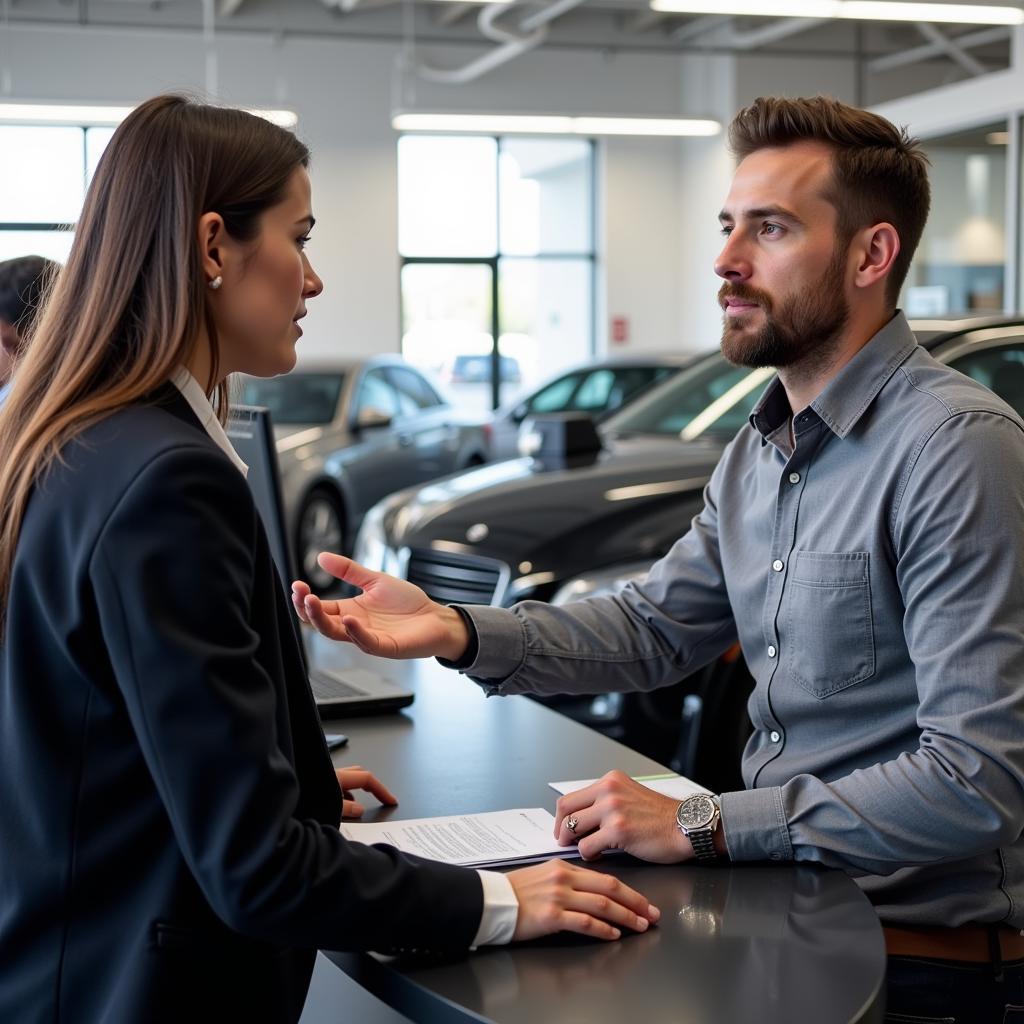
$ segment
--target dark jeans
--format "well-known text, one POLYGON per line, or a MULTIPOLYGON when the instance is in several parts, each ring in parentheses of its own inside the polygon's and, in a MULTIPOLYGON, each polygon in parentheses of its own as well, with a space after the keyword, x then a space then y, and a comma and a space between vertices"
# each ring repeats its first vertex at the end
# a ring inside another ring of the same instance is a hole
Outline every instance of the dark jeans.
POLYGON ((1024 959, 1002 964, 957 962, 896 956, 888 958, 886 1024, 1024 1024, 1024 959))

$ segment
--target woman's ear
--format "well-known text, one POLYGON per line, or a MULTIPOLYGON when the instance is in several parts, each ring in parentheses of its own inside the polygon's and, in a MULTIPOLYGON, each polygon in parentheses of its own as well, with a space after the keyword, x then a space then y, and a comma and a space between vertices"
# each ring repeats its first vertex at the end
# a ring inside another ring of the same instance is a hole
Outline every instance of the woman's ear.
POLYGON ((226 228, 220 213, 208 212, 200 217, 198 225, 198 238, 203 272, 207 282, 223 278, 226 256, 225 250, 228 242, 226 228))

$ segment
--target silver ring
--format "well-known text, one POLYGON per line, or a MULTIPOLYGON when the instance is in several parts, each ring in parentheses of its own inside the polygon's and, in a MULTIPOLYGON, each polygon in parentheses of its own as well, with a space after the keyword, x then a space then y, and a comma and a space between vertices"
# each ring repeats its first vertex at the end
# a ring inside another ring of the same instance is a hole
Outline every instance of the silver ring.
POLYGON ((565 819, 565 827, 574 835, 579 824, 579 819, 575 816, 571 816, 565 819))

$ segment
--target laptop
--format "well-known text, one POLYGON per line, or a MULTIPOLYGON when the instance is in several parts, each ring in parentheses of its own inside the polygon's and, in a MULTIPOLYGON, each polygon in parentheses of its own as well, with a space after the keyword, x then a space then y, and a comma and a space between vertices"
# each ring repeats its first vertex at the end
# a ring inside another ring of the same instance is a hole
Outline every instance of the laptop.
MULTIPOLYGON (((264 524, 278 571, 287 591, 291 580, 295 579, 282 498, 275 443, 269 411, 262 408, 239 406, 232 408, 227 433, 240 458, 248 465, 248 482, 264 524)), ((356 667, 328 671, 311 667, 307 645, 308 629, 302 626, 300 632, 300 650, 316 703, 322 717, 345 717, 394 711, 413 703, 414 693, 399 687, 372 671, 356 667)))

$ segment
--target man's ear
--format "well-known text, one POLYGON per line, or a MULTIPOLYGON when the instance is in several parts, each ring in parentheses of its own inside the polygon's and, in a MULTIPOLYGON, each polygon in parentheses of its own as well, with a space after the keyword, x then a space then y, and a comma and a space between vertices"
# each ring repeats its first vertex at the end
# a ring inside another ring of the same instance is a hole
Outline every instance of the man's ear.
POLYGON ((856 258, 854 285, 859 288, 868 288, 887 278, 900 251, 900 240, 897 230, 891 223, 881 222, 859 232, 855 237, 852 250, 856 258))
POLYGON ((223 276, 227 257, 226 250, 229 246, 229 239, 223 219, 219 213, 209 212, 201 216, 198 223, 198 239, 204 276, 208 282, 223 276))

